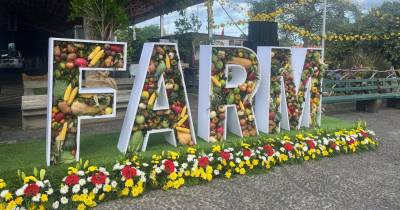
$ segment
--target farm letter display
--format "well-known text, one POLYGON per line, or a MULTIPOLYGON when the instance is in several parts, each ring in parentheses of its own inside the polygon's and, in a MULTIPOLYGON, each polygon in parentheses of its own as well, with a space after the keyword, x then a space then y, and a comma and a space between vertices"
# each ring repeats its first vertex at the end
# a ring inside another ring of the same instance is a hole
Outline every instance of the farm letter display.
POLYGON ((259 74, 258 60, 256 55, 252 50, 242 47, 228 47, 205 45, 200 47, 200 72, 198 110, 198 135, 207 141, 213 142, 225 140, 228 129, 235 134, 241 137, 254 136, 258 135, 258 131, 253 109, 253 97, 258 88, 259 74))
POLYGON ((80 134, 81 120, 86 119, 111 118, 116 116, 116 85, 114 80, 108 77, 107 71, 120 70, 126 70, 126 43, 118 42, 108 42, 84 40, 49 38, 48 105, 47 109, 46 158, 47 165, 61 163, 67 163, 79 160, 80 144, 80 134), (100 70, 103 72, 96 72, 90 76, 87 75, 84 83, 82 79, 82 72, 91 70, 100 70))
POLYGON ((185 84, 181 67, 177 45, 170 43, 145 43, 143 48, 139 65, 139 69, 136 75, 121 133, 119 138, 118 149, 122 152, 126 152, 129 148, 129 152, 145 151, 151 134, 159 133, 166 141, 174 146, 177 146, 176 138, 181 145, 194 145, 196 141, 192 119, 185 84))
POLYGON ((288 130, 294 129, 298 129, 302 126, 307 127, 320 125, 321 107, 321 84, 324 67, 320 59, 320 55, 321 49, 301 48, 260 47, 258 47, 258 54, 260 58, 261 74, 262 80, 260 89, 256 95, 256 115, 260 131, 267 133, 279 132, 281 128, 288 130))

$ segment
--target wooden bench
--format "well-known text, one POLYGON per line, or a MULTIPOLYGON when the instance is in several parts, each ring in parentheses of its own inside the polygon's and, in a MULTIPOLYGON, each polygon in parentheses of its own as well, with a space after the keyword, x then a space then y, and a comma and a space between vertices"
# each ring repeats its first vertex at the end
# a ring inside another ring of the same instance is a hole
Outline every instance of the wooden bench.
POLYGON ((388 106, 398 107, 400 103, 400 78, 386 78, 384 79, 363 79, 341 80, 331 80, 327 79, 323 81, 323 90, 324 94, 323 98, 322 103, 326 104, 330 104, 348 102, 356 102, 356 109, 360 111, 377 112, 380 105, 385 98, 388 102, 388 106))

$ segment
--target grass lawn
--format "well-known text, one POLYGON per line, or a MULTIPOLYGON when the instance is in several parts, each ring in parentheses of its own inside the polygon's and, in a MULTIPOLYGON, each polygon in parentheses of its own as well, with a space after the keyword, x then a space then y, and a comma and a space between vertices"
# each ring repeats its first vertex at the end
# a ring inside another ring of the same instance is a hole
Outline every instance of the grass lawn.
MULTIPOLYGON (((27 174, 31 174, 34 167, 41 168, 45 168, 45 140, 39 141, 31 141, 15 144, 0 144, 0 178, 5 179, 9 182, 18 182, 16 173, 18 169, 27 172, 27 174)), ((119 138, 119 133, 112 133, 112 134, 85 136, 81 136, 81 158, 95 164, 108 167, 110 169, 117 159, 125 157, 118 150, 116 146, 119 138)), ((175 148, 156 136, 150 139, 146 152, 142 153, 143 157, 151 157, 152 154, 170 150, 185 150, 185 147, 181 147, 175 148)), ((354 126, 353 122, 344 121, 333 117, 323 116, 322 121, 322 128, 330 129, 351 128, 354 126)), ((67 166, 62 164, 48 168, 47 171, 47 175, 51 176, 54 180, 59 180, 66 175, 67 166)), ((210 149, 212 144, 198 138, 197 141, 198 143, 196 147, 202 150, 206 151, 210 149)), ((241 138, 230 134, 224 143, 225 145, 234 144, 240 142, 241 138)), ((278 135, 289 134, 290 136, 303 131, 284 131, 280 134, 268 135, 272 137, 278 135)), ((262 136, 266 136, 266 134, 261 134, 262 136)))

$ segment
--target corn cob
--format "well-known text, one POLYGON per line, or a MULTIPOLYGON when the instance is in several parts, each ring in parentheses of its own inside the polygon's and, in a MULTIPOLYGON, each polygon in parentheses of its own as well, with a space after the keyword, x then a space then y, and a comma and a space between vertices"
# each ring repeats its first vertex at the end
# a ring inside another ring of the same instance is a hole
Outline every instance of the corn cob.
POLYGON ((187 133, 190 134, 190 129, 182 127, 176 127, 176 130, 179 132, 187 133))
POLYGON ((155 101, 156 97, 156 93, 154 92, 151 96, 148 102, 148 105, 153 105, 155 101))
POLYGON ((75 87, 72 91, 67 102, 68 105, 71 105, 75 98, 78 92, 78 87, 75 87))
POLYGON ((90 54, 88 57, 88 60, 90 60, 94 58, 97 53, 101 50, 101 47, 99 46, 97 46, 90 54))
POLYGON ((64 95, 63 99, 65 100, 63 101, 67 101, 69 98, 71 93, 72 87, 72 86, 73 85, 69 84, 66 89, 64 95))
POLYGON ((97 64, 97 63, 100 59, 101 58, 104 56, 104 50, 100 50, 93 58, 90 62, 89 65, 89 67, 91 67, 97 64))
POLYGON ((170 69, 171 67, 170 59, 168 55, 166 55, 165 59, 166 69, 170 69))
POLYGON ((180 117, 184 117, 187 111, 187 107, 185 105, 180 114, 180 117))

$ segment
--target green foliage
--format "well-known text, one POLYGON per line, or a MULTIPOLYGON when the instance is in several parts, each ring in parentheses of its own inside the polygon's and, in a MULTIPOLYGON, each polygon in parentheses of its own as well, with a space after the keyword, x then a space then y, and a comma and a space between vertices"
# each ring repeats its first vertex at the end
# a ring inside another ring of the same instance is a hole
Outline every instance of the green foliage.
POLYGON ((198 32, 200 29, 202 25, 202 23, 198 17, 194 14, 193 13, 189 16, 187 15, 185 10, 182 10, 178 13, 180 14, 180 18, 179 18, 174 22, 177 30, 176 33, 177 34, 182 34, 190 32, 198 32))
POLYGON ((70 20, 75 20, 78 18, 83 18, 85 30, 87 35, 92 39, 111 40, 114 31, 127 27, 128 23, 128 15, 126 11, 127 0, 70 0, 70 10, 71 12, 69 16, 70 20))

